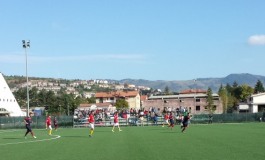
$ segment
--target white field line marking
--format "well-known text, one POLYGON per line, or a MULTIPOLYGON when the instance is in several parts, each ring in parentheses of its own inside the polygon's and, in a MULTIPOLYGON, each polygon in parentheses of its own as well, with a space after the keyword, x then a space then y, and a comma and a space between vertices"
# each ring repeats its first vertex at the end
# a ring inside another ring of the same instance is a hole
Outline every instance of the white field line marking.
POLYGON ((18 130, 0 130, 0 134, 4 133, 15 132, 18 130))
MULTIPOLYGON (((0 146, 10 145, 15 144, 20 144, 31 143, 40 142, 54 140, 59 138, 62 136, 56 135, 50 135, 54 137, 53 138, 45 139, 37 140, 39 139, 35 140, 37 139, 29 141, 18 142, 8 143, 0 144, 0 146)), ((1 133, 14 132, 18 130, 9 130, 11 131, 0 132, 1 135, 1 133)))

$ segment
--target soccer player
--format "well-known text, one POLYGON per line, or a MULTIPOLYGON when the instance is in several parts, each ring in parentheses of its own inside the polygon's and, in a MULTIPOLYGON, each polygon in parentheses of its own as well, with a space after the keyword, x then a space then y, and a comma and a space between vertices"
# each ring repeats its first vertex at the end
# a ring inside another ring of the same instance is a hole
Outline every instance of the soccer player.
POLYGON ((93 137, 92 136, 94 132, 94 125, 95 121, 94 116, 94 111, 91 111, 89 116, 88 120, 90 127, 90 132, 89 137, 93 137))
POLYGON ((170 125, 168 127, 172 128, 170 129, 172 130, 174 126, 174 117, 172 113, 173 112, 170 112, 169 119, 169 121, 170 125))
POLYGON ((183 123, 182 127, 181 125, 182 133, 184 133, 184 132, 188 126, 189 124, 190 116, 188 112, 187 115, 184 116, 182 124, 183 123))
POLYGON ((112 130, 113 133, 116 125, 117 126, 120 132, 121 131, 122 131, 119 126, 118 116, 118 112, 115 112, 114 117, 114 124, 112 130))
POLYGON ((26 132, 24 138, 25 136, 25 140, 27 135, 29 132, 30 132, 33 138, 36 138, 36 136, 34 136, 34 134, 31 128, 32 119, 31 118, 33 114, 34 113, 30 112, 28 118, 27 116, 24 120, 24 122, 26 126, 27 131, 26 132))
POLYGON ((58 125, 58 121, 56 116, 55 116, 53 121, 55 129, 55 131, 57 131, 58 125))
POLYGON ((169 116, 167 112, 166 112, 164 116, 164 122, 162 126, 163 127, 164 127, 164 123, 165 123, 169 126, 170 125, 169 122, 169 116))
POLYGON ((48 129, 48 135, 52 135, 52 131, 51 122, 51 116, 49 115, 46 120, 46 129, 48 129))

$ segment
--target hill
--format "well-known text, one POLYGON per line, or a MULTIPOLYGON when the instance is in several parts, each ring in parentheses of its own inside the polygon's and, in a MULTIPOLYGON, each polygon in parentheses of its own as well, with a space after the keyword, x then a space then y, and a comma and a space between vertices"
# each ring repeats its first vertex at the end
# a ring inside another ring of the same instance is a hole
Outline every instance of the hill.
MULTIPOLYGON (((180 81, 176 80, 172 81, 159 80, 153 81, 141 79, 127 79, 119 80, 107 79, 108 82, 113 84, 118 83, 123 84, 127 83, 128 84, 133 84, 137 86, 144 86, 149 87, 155 89, 161 89, 162 91, 167 87, 169 87, 170 91, 177 92, 187 89, 203 89, 207 90, 209 86, 213 91, 213 92, 217 92, 221 84, 225 85, 228 84, 233 85, 234 82, 237 82, 238 85, 246 84, 252 87, 254 87, 258 80, 260 80, 264 85, 265 83, 265 76, 249 74, 250 73, 242 73, 240 74, 231 74, 225 77, 221 78, 199 78, 195 80, 190 80, 180 81)), ((10 88, 14 87, 18 84, 25 82, 25 77, 21 76, 4 76, 8 83, 10 88)), ((49 78, 30 77, 30 79, 38 80, 45 79, 51 81, 56 81, 56 79, 50 78, 49 78)), ((68 83, 74 80, 70 80, 60 79, 60 81, 63 81, 68 83)))
POLYGON ((192 80, 180 81, 166 81, 160 80, 154 81, 139 79, 124 79, 119 81, 120 83, 124 83, 133 84, 139 86, 146 86, 155 89, 159 89, 164 90, 167 85, 171 89, 169 90, 176 92, 187 89, 195 89, 195 88, 199 89, 203 89, 207 90, 209 86, 214 92, 217 92, 221 84, 225 85, 228 84, 233 85, 234 82, 237 82, 239 85, 246 84, 252 87, 254 87, 258 80, 259 80, 264 84, 265 80, 265 76, 255 75, 254 75, 247 73, 243 73, 241 74, 231 74, 225 77, 221 78, 200 78, 196 79, 196 81, 192 80))

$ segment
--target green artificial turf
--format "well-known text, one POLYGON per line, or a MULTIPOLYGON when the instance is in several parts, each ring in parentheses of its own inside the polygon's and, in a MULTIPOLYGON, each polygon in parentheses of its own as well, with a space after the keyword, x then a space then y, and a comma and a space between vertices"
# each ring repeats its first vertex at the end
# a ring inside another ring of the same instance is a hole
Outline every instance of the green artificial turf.
POLYGON ((0 157, 4 160, 82 160, 86 159, 91 160, 111 160, 115 159, 120 160, 175 160, 177 159, 188 160, 262 160, 265 156, 265 142, 264 138, 265 134, 265 123, 247 123, 245 124, 222 124, 200 125, 190 125, 185 134, 180 132, 180 127, 176 126, 172 131, 166 127, 157 126, 135 127, 121 127, 122 132, 111 132, 111 127, 96 127, 93 138, 89 138, 89 128, 59 128, 58 132, 53 132, 53 136, 48 136, 46 130, 33 130, 38 138, 34 140, 29 134, 27 139, 23 139, 25 130, 0 130, 0 157))

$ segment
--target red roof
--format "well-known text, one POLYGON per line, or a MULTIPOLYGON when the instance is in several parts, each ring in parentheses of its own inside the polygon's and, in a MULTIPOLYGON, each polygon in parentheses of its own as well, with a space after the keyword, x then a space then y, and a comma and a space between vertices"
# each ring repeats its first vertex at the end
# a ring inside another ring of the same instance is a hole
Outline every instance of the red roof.
POLYGON ((148 96, 146 95, 141 95, 140 100, 141 98, 141 101, 147 100, 148 98, 148 96))
POLYGON ((91 105, 96 105, 97 107, 101 107, 102 108, 112 106, 112 104, 108 102, 104 102, 106 103, 91 103, 87 104, 89 103, 84 103, 79 105, 79 108, 85 108, 93 106, 91 105))

